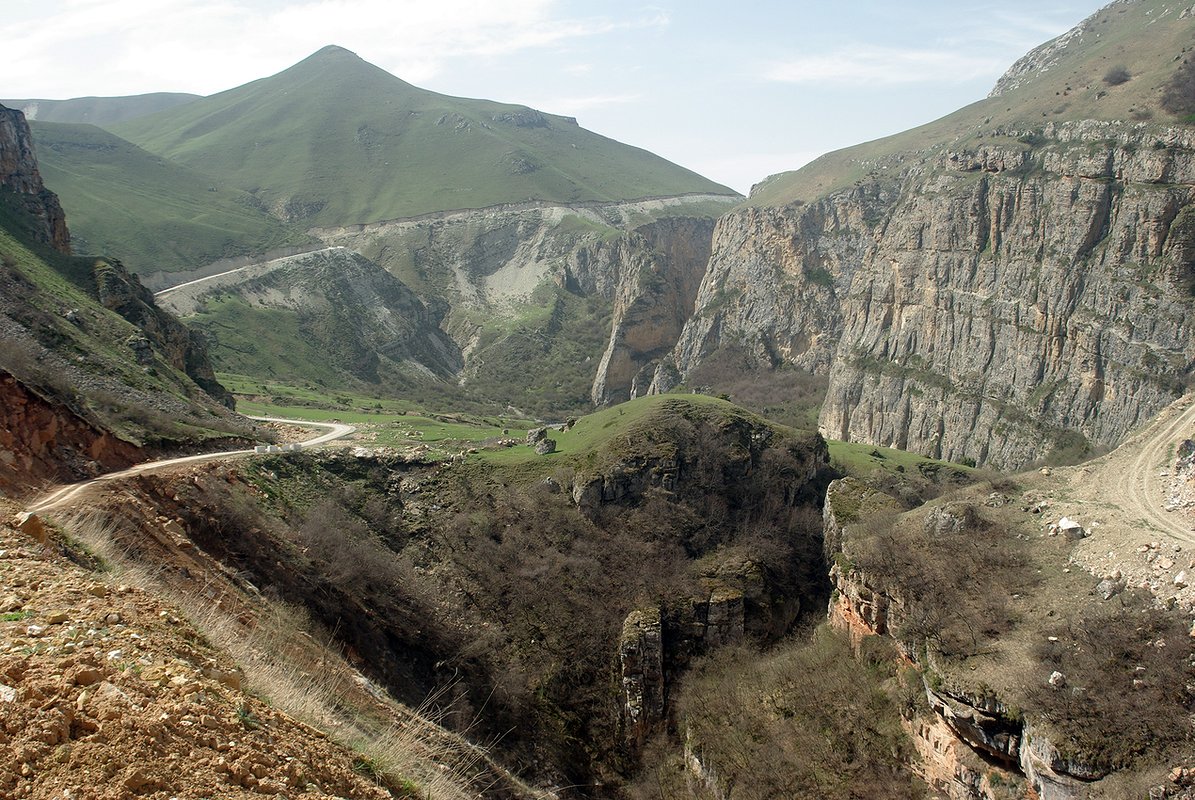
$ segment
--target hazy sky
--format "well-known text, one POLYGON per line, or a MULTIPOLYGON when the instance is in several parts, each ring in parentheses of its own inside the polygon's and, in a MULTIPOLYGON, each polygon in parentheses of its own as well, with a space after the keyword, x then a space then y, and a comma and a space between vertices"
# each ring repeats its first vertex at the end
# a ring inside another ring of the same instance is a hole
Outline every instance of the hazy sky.
POLYGON ((576 116, 583 127, 650 150, 744 192, 767 175, 797 167, 824 152, 907 129, 984 97, 1001 72, 1028 49, 1065 31, 1103 5, 1099 0, 883 1, 845 2, 686 0, 656 2, 555 0, 5 0, 0 35, 6 50, 0 97, 45 99, 167 91, 211 94, 282 70, 325 45, 338 44, 410 82, 442 93, 526 104, 550 112, 576 116))

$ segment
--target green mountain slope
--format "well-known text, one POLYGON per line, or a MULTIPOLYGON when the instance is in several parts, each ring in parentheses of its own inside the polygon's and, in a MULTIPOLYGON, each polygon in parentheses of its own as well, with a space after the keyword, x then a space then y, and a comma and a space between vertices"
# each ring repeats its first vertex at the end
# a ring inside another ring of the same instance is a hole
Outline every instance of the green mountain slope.
POLYGON ((85 123, 103 126, 117 123, 188 103, 198 99, 199 95, 183 93, 158 92, 140 95, 113 97, 86 97, 63 100, 30 99, 0 100, 0 104, 22 111, 30 121, 39 121, 73 123, 85 123))
POLYGON ((1186 63, 1195 38, 1195 16, 1169 0, 1138 0, 1112 3, 1067 32, 1026 54, 1000 79, 990 96, 933 122, 899 134, 824 155, 800 170, 773 176, 754 188, 749 203, 758 206, 780 206, 796 201, 810 201, 860 180, 880 169, 897 168, 901 153, 920 152, 936 147, 960 150, 994 138, 1002 145, 1019 138, 1032 139, 1031 131, 1047 124, 1079 120, 1132 120, 1147 125, 1183 122, 1183 115, 1170 111, 1160 102, 1168 84, 1186 63))
POLYGON ((327 47, 284 72, 180 107, 112 127, 115 132, 146 149, 256 194, 280 218, 316 225, 363 223, 446 210, 484 207, 533 199, 562 202, 618 200, 691 193, 734 194, 731 190, 643 150, 624 145, 581 128, 572 119, 544 114, 526 107, 440 95, 414 87, 338 47, 327 47))
POLYGON ((31 124, 45 184, 58 194, 69 217, 77 251, 119 254, 128 267, 139 273, 185 270, 226 257, 264 253, 271 248, 308 242, 304 234, 291 230, 254 205, 253 197, 149 153, 95 126, 42 122, 31 124))

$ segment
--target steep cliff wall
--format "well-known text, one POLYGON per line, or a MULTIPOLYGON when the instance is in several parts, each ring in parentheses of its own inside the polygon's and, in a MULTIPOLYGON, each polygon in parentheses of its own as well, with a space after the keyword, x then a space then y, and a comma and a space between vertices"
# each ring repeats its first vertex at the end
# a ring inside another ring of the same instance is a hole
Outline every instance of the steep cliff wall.
POLYGON ((613 316, 609 339, 597 367, 591 396, 595 406, 619 402, 647 393, 659 359, 671 351, 694 307, 699 284, 709 258, 714 220, 706 218, 668 218, 639 228, 610 242, 600 242, 574 253, 565 281, 613 299, 613 316))
POLYGON ((0 196, 8 194, 4 204, 20 218, 16 221, 36 240, 66 254, 70 252, 70 239, 63 211, 56 195, 45 188, 38 167, 28 124, 22 112, 0 106, 0 196))
MULTIPOLYGON (((1188 129, 1161 129, 1138 124, 1075 122, 1028 130, 1002 130, 975 148, 890 157, 851 187, 814 202, 778 208, 747 208, 720 219, 694 317, 687 323, 674 355, 682 376, 721 345, 745 345, 765 365, 788 363, 829 374, 830 386, 818 425, 827 437, 888 445, 942 458, 1017 467, 1079 440, 1108 447, 1180 394, 1195 361, 1195 135, 1188 129)), ((657 390, 676 382, 660 371, 657 390)))

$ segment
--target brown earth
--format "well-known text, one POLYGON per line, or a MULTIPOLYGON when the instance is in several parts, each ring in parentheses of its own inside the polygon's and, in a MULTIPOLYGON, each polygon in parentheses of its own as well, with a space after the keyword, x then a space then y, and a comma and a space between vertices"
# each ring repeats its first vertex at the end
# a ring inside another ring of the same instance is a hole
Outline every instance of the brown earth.
POLYGON ((1189 508, 1165 509, 1178 443, 1195 435, 1195 394, 1188 394, 1173 403, 1111 453, 1083 465, 1050 471, 1041 479, 1040 490, 1047 505, 1043 513, 1043 524, 1055 522, 1064 515, 1078 521, 1089 535, 1076 546, 1073 559, 1101 578, 1117 575, 1131 586, 1147 588, 1163 602, 1173 601, 1190 608, 1195 602, 1195 561, 1195 512, 1189 508))
MULTIPOLYGON (((73 563, 62 543, 52 534, 44 544, 8 524, 0 524, 0 765, 0 796, 16 798, 247 797, 265 794, 290 797, 391 797, 372 780, 354 771, 354 754, 328 740, 326 735, 278 711, 241 690, 241 674, 228 656, 210 645, 178 611, 140 587, 111 584, 104 575, 73 563)), ((0 520, 14 517, 18 508, 0 501, 0 520)))

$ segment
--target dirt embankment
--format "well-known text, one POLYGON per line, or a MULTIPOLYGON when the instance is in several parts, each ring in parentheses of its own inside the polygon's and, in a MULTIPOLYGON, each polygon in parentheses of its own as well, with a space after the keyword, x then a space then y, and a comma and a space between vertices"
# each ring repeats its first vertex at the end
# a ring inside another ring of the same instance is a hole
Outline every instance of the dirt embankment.
MULTIPOLYGON (((392 796, 354 769, 354 755, 329 741, 325 735, 279 712, 242 690, 242 675, 229 657, 209 644, 176 609, 143 588, 109 582, 104 575, 73 563, 52 534, 44 543, 37 528, 25 533, 0 523, 0 796, 16 798, 243 797, 259 796, 384 798, 392 796)), ((0 519, 11 519, 18 509, 0 501, 0 519)))

